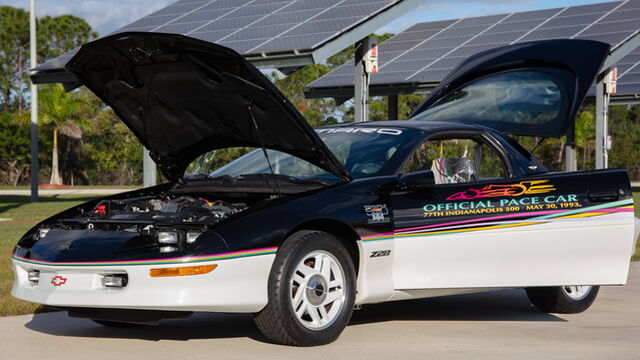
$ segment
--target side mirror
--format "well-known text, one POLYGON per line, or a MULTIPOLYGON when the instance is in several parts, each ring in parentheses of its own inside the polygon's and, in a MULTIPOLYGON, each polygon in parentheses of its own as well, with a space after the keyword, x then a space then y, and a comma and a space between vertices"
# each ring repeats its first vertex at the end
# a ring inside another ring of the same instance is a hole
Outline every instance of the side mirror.
POLYGON ((422 171, 417 171, 405 173, 400 176, 398 182, 398 188, 404 190, 411 190, 426 189, 430 188, 435 185, 435 178, 433 172, 430 170, 420 170, 422 171))

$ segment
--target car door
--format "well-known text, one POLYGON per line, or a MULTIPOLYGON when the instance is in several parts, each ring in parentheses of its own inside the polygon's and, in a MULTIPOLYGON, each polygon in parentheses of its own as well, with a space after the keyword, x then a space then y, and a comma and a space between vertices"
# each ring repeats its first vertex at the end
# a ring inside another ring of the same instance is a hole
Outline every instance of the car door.
POLYGON ((495 234, 502 234, 515 223, 509 219, 521 209, 511 202, 512 195, 543 190, 548 188, 544 181, 523 182, 511 177, 512 171, 505 153, 480 132, 467 132, 463 135, 439 135, 428 139, 417 149, 400 172, 407 173, 432 169, 425 176, 433 174, 435 182, 434 186, 393 192, 392 196, 395 242, 394 281, 396 289, 457 288, 495 286, 501 275, 510 269, 503 258, 514 255, 520 251, 509 239, 495 234))
POLYGON ((400 181, 411 179, 407 184, 391 194, 394 232, 394 288, 402 290, 422 289, 487 288, 576 285, 613 285, 626 283, 630 258, 634 250, 633 199, 626 170, 610 170, 564 173, 543 171, 535 174, 523 172, 513 155, 514 149, 506 142, 499 141, 487 134, 474 135, 466 132, 461 134, 432 135, 420 146, 401 170, 400 181), (435 183, 424 185, 430 181, 416 181, 416 174, 435 183))
MULTIPOLYGON (((468 175, 470 163, 478 166, 476 159, 462 160, 463 154, 445 155, 444 148, 439 156, 422 156, 426 166, 436 170, 435 179, 440 182, 429 188, 398 192, 393 195, 396 245, 395 286, 399 289, 531 286, 578 284, 621 284, 626 280, 625 265, 631 252, 629 240, 633 229, 630 212, 628 181, 609 174, 575 174, 569 179, 563 174, 545 174, 518 178, 509 176, 489 178, 468 175), (600 186, 612 187, 605 192, 619 193, 620 199, 599 201, 588 194, 601 192, 600 186), (607 205, 607 217, 582 222, 581 216, 592 216, 588 209, 599 209, 607 205), (570 213, 560 221, 554 221, 559 211, 570 213), (622 241, 607 242, 607 234, 613 235, 622 241)), ((609 51, 609 44, 584 40, 554 40, 523 43, 490 50, 470 57, 450 73, 412 115, 410 119, 420 121, 442 121, 486 126, 509 134, 543 137, 561 137, 565 135, 609 51)))

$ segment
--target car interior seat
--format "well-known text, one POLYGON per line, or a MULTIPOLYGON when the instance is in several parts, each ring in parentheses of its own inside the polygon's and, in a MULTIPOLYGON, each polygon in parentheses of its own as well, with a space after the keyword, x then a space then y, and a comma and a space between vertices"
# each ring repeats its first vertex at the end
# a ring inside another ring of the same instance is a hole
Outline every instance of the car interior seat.
POLYGON ((473 181, 476 177, 476 173, 474 164, 474 160, 467 158, 441 158, 433 159, 431 169, 433 171, 436 184, 442 184, 463 183, 473 181))

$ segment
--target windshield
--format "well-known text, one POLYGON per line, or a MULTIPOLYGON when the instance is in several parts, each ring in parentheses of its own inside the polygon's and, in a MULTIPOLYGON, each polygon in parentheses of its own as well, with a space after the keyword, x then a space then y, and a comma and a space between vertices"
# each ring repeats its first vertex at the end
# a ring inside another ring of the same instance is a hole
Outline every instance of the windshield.
MULTIPOLYGON (((360 178, 380 174, 388 164, 399 148, 410 136, 408 129, 367 127, 335 127, 316 129, 317 133, 334 155, 354 178, 360 178)), ((271 174, 271 170, 262 149, 242 148, 232 148, 212 151, 201 156, 188 167, 185 178, 204 175, 209 178, 224 176, 236 178, 247 175, 258 174, 271 174), (220 157, 229 157, 229 153, 235 153, 235 159, 221 166, 220 157)), ((333 180, 338 180, 337 176, 293 155, 268 148, 267 153, 274 174, 302 180, 312 179, 333 180)))

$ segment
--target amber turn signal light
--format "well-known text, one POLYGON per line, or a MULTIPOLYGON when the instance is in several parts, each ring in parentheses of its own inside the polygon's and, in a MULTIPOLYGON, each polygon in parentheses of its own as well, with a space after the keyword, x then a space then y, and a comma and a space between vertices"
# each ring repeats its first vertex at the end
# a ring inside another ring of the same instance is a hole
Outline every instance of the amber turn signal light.
POLYGON ((207 265, 187 267, 165 268, 150 269, 150 277, 161 277, 182 276, 197 275, 206 274, 214 270, 218 266, 214 264, 215 265, 207 265))

